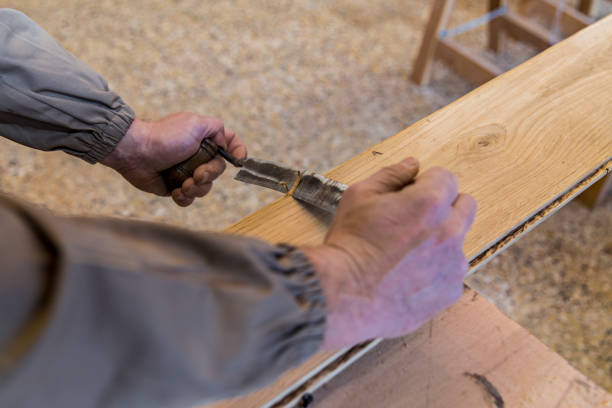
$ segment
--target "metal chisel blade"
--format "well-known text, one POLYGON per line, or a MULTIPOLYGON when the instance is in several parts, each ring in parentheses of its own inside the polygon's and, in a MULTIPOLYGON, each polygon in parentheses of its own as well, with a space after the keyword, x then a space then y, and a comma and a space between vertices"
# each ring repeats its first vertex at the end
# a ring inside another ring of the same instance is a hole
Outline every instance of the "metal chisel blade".
POLYGON ((286 194, 290 194, 297 199, 303 201, 323 210, 333 213, 337 206, 343 193, 347 186, 334 180, 329 179, 317 173, 283 166, 272 162, 249 158, 244 161, 241 169, 235 177, 236 180, 269 188, 286 194))
POLYGON ((295 198, 301 200, 330 213, 334 213, 344 192, 349 187, 346 185, 316 173, 312 172, 302 175, 299 183, 292 195, 295 198))
POLYGON ((240 170, 235 177, 235 179, 246 183, 253 184, 272 189, 280 192, 287 193, 297 179, 300 170, 282 166, 272 162, 250 158, 243 161, 240 170))

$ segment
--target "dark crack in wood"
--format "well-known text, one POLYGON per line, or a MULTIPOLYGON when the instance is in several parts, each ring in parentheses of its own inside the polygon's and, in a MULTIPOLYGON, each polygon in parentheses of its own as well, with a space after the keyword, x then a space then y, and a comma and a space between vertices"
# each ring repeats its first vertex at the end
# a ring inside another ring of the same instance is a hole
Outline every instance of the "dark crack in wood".
POLYGON ((464 375, 473 379, 483 387, 489 397, 490 396, 492 398, 496 408, 504 408, 505 404, 503 399, 500 393, 494 385, 483 375, 478 374, 474 373, 464 372, 464 375))

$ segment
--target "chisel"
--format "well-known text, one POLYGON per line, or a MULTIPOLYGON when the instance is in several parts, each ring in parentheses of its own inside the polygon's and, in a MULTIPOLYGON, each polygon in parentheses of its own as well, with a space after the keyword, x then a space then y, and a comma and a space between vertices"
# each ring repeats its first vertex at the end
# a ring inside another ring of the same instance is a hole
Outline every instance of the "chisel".
POLYGON ((239 159, 234 157, 209 139, 204 139, 198 151, 190 158, 162 172, 163 177, 169 190, 179 188, 186 179, 192 176, 197 167, 211 160, 218 155, 236 167, 241 168, 234 179, 244 182, 257 185, 278 191, 330 213, 334 212, 347 186, 341 183, 311 171, 281 165, 274 162, 252 158, 239 159))

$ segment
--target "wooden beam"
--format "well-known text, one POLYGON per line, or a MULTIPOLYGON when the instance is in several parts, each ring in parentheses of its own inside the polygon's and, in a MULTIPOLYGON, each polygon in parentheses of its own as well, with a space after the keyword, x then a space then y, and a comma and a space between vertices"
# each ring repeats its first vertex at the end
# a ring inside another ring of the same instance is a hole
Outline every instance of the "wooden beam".
POLYGON ((578 9, 581 12, 586 15, 590 16, 594 16, 595 12, 596 0, 579 0, 578 9))
POLYGON ((571 366, 559 355, 552 351, 471 289, 467 289, 458 303, 432 320, 416 332, 404 338, 385 341, 322 388, 312 393, 315 408, 350 407, 426 407, 430 408, 523 407, 553 408, 558 407, 603 407, 611 396, 571 366), (409 377, 405 373, 421 373, 409 377), (530 384, 526 388, 520 384, 530 384))
POLYGON ((411 77, 412 81, 419 85, 426 84, 429 80, 430 75, 436 49, 438 42, 438 34, 442 29, 446 28, 450 14, 454 4, 454 0, 435 0, 431 10, 431 14, 424 32, 423 37, 418 55, 413 65, 413 69, 411 77))
MULTIPOLYGON (((561 31, 564 36, 569 36, 593 23, 594 19, 569 6, 567 6, 562 10, 560 23, 561 25, 561 31)), ((543 16, 549 21, 553 22, 557 11, 558 2, 553 0, 529 0, 524 2, 524 6, 521 11, 524 16, 531 16, 535 14, 539 14, 543 16)))
POLYGON ((529 44, 540 50, 544 50, 555 43, 552 33, 536 24, 529 19, 515 12, 509 11, 509 12, 499 17, 500 25, 501 29, 510 36, 518 40, 529 44))
MULTIPOLYGON (((612 67, 612 20, 610 16, 590 26, 512 70, 505 73, 390 138, 337 167, 326 175, 348 184, 363 179, 384 166, 396 162, 409 155, 419 158, 423 170, 435 165, 447 167, 457 175, 460 189, 473 195, 479 204, 476 221, 467 236, 464 249, 474 268, 484 263, 612 169, 612 123, 609 119, 609 108, 612 104, 612 82, 609 77, 612 67)), ((315 245, 323 240, 329 219, 322 214, 314 214, 291 198, 284 197, 249 216, 227 231, 262 238, 272 242, 286 242, 298 245, 315 245)), ((329 370, 331 353, 315 355, 302 366, 289 372, 272 385, 249 396, 219 403, 214 407, 259 407, 281 395, 290 387, 301 390, 300 379, 314 371, 329 370)), ((516 358, 512 347, 500 351, 506 362, 499 367, 498 378, 504 378, 505 369, 517 393, 523 391, 527 396, 536 384, 513 376, 511 368, 526 362, 516 358)), ((420 372, 405 370, 401 374, 406 383, 445 367, 432 366, 420 372)), ((568 389, 551 380, 561 375, 562 367, 556 365, 549 378, 559 396, 568 389)), ((449 311, 439 325, 452 323, 455 314, 449 311)), ((460 356, 447 355, 448 364, 460 356)), ((413 347, 411 337, 407 336, 406 347, 413 347)), ((462 393, 453 395, 458 400, 463 398, 462 393)), ((326 381, 325 375, 316 381, 326 381)))
MULTIPOLYGON (((499 18, 496 18, 489 22, 487 28, 488 36, 487 41, 487 45, 489 49, 496 53, 500 51, 503 46, 502 42, 503 40, 501 30, 501 24, 499 18)), ((498 8, 505 3, 501 0, 489 0, 489 11, 492 11, 498 8)))
POLYGON ((607 196, 607 195, 612 193, 612 176, 608 175, 599 180, 583 193, 579 197, 579 201, 588 207, 592 209, 600 205, 607 196))
POLYGON ((486 60, 476 53, 450 38, 443 38, 438 41, 436 49, 436 56, 452 67, 457 73, 469 81, 477 85, 480 85, 500 75, 503 71, 492 63, 486 60))

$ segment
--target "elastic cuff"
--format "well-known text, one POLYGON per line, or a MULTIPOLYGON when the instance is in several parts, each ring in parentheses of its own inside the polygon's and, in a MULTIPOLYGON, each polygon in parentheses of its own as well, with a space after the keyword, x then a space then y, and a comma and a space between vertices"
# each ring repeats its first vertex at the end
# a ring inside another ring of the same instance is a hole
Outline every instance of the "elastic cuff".
MULTIPOLYGON (((279 273, 291 279, 285 283, 287 289, 293 294, 300 305, 306 310, 303 321, 308 322, 304 327, 302 334, 303 338, 316 339, 320 340, 318 343, 322 342, 325 331, 326 317, 326 302, 323 290, 318 276, 315 271, 314 266, 303 252, 295 247, 287 244, 278 244, 275 253, 277 268, 272 268, 274 272, 279 273)), ((316 345, 313 350, 317 349, 319 344, 316 345)))
POLYGON ((94 138, 87 153, 82 158, 92 164, 97 163, 113 151, 115 147, 127 132, 133 121, 135 116, 134 112, 127 104, 122 104, 112 118, 101 131, 94 132, 94 138))

